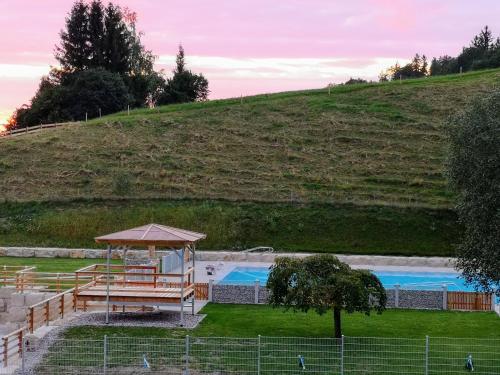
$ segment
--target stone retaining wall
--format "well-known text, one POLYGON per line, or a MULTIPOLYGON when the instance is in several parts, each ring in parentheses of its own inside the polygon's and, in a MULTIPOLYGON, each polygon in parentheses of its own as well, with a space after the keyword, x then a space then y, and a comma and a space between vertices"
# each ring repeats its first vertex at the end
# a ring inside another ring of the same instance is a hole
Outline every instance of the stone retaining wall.
POLYGON ((212 286, 212 302, 219 303, 226 303, 249 304, 255 304, 255 286, 237 285, 222 285, 216 284, 212 286))
MULTIPOLYGON (((335 254, 340 260, 346 262, 351 265, 396 266, 423 267, 446 267, 453 268, 455 263, 454 258, 434 257, 419 257, 385 256, 357 255, 349 255, 335 254)), ((81 258, 89 258, 93 259, 106 257, 106 250, 102 249, 79 249, 57 248, 25 247, 10 247, 0 246, 0 256, 25 257, 58 257, 81 258)), ((197 251, 196 259, 203 261, 234 261, 265 262, 270 263, 274 262, 277 256, 305 257, 311 255, 310 253, 250 253, 227 251, 197 251)), ((147 255, 146 251, 129 250, 127 256, 133 259, 146 259, 147 255)), ((165 254, 167 253, 158 250, 158 254, 165 254)), ((118 257, 118 253, 115 253, 114 257, 118 257)))
MULTIPOLYGON (((401 290, 397 291, 393 289, 387 289, 387 295, 388 299, 387 304, 387 308, 429 309, 438 310, 446 309, 446 296, 444 291, 429 291, 407 290, 401 290)), ((212 302, 217 303, 255 304, 263 304, 267 302, 269 292, 265 286, 257 285, 234 285, 212 284, 212 302)))

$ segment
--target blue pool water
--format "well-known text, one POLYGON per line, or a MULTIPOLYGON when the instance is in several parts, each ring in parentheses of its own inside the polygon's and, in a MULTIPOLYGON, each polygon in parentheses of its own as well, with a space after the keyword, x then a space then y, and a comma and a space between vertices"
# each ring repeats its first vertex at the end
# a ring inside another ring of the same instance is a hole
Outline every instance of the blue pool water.
MULTIPOLYGON (((385 288, 391 289, 398 283, 402 289, 429 290, 441 290, 444 284, 449 291, 474 291, 473 287, 466 285, 464 281, 458 273, 426 272, 411 272, 389 271, 374 271, 381 281, 385 288)), ((247 285, 252 285, 257 279, 262 286, 266 284, 269 272, 269 268, 257 267, 237 267, 224 277, 218 284, 247 285)))

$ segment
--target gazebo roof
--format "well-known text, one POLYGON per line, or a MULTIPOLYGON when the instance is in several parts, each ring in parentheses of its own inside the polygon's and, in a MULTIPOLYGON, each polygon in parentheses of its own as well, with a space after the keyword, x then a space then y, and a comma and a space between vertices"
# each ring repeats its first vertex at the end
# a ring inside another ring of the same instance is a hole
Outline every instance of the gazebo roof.
POLYGON ((105 243, 119 245, 135 245, 158 246, 166 246, 171 247, 182 246, 194 243, 199 240, 206 238, 205 234, 157 224, 150 224, 142 226, 94 238, 97 243, 105 243))

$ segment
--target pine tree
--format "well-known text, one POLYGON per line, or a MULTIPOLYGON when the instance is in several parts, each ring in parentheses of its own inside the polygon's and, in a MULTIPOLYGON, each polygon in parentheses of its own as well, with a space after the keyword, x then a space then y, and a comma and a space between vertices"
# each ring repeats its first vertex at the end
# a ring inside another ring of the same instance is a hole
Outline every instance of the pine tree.
POLYGON ((91 51, 90 62, 90 66, 94 68, 103 67, 105 59, 104 54, 104 46, 105 35, 104 24, 104 8, 100 0, 93 0, 90 6, 89 19, 89 40, 91 51))
POLYGON ((176 57, 176 67, 174 71, 174 74, 180 74, 184 72, 185 70, 185 56, 184 49, 182 45, 179 45, 179 49, 178 53, 176 57))
POLYGON ((90 55, 89 34, 89 26, 88 7, 83 1, 79 0, 73 6, 69 15, 66 19, 66 28, 60 32, 61 42, 60 46, 56 46, 56 52, 55 56, 64 69, 70 71, 77 71, 87 69, 89 66, 90 55))
POLYGON ((186 68, 185 56, 183 47, 180 44, 176 60, 176 66, 173 72, 173 77, 167 80, 164 91, 158 100, 158 104, 185 103, 183 102, 203 101, 207 99, 209 93, 208 84, 208 80, 201 74, 195 74, 186 68))
POLYGON ((129 33, 125 24, 120 7, 114 5, 111 3, 105 8, 105 29, 106 33, 105 38, 105 50, 104 54, 105 58, 105 68, 110 71, 124 75, 129 72, 130 44, 129 33))
POLYGON ((480 32, 472 41, 471 46, 480 50, 484 52, 490 49, 493 43, 493 37, 491 31, 487 25, 480 31, 480 32))

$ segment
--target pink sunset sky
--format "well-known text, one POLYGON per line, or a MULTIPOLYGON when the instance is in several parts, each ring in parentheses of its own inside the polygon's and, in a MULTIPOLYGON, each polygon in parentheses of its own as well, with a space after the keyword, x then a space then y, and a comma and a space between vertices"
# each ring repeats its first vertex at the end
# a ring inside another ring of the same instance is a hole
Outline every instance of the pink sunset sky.
MULTIPOLYGON (((380 71, 397 61, 404 62, 418 52, 430 57, 446 54, 455 55, 487 23, 496 35, 500 30, 497 24, 500 13, 500 1, 490 0, 272 0, 114 0, 138 13, 138 28, 145 33, 143 41, 158 56, 157 67, 169 74, 173 67, 178 44, 182 43, 186 51, 189 67, 196 72, 203 72, 210 82, 211 98, 220 98, 259 93, 323 87, 332 82, 341 82, 352 76, 376 80, 380 71)), ((55 65, 53 51, 66 15, 72 4, 73 0, 0 0, 0 123, 6 120, 15 108, 29 101, 37 88, 40 77, 48 72, 50 65, 55 65)))

